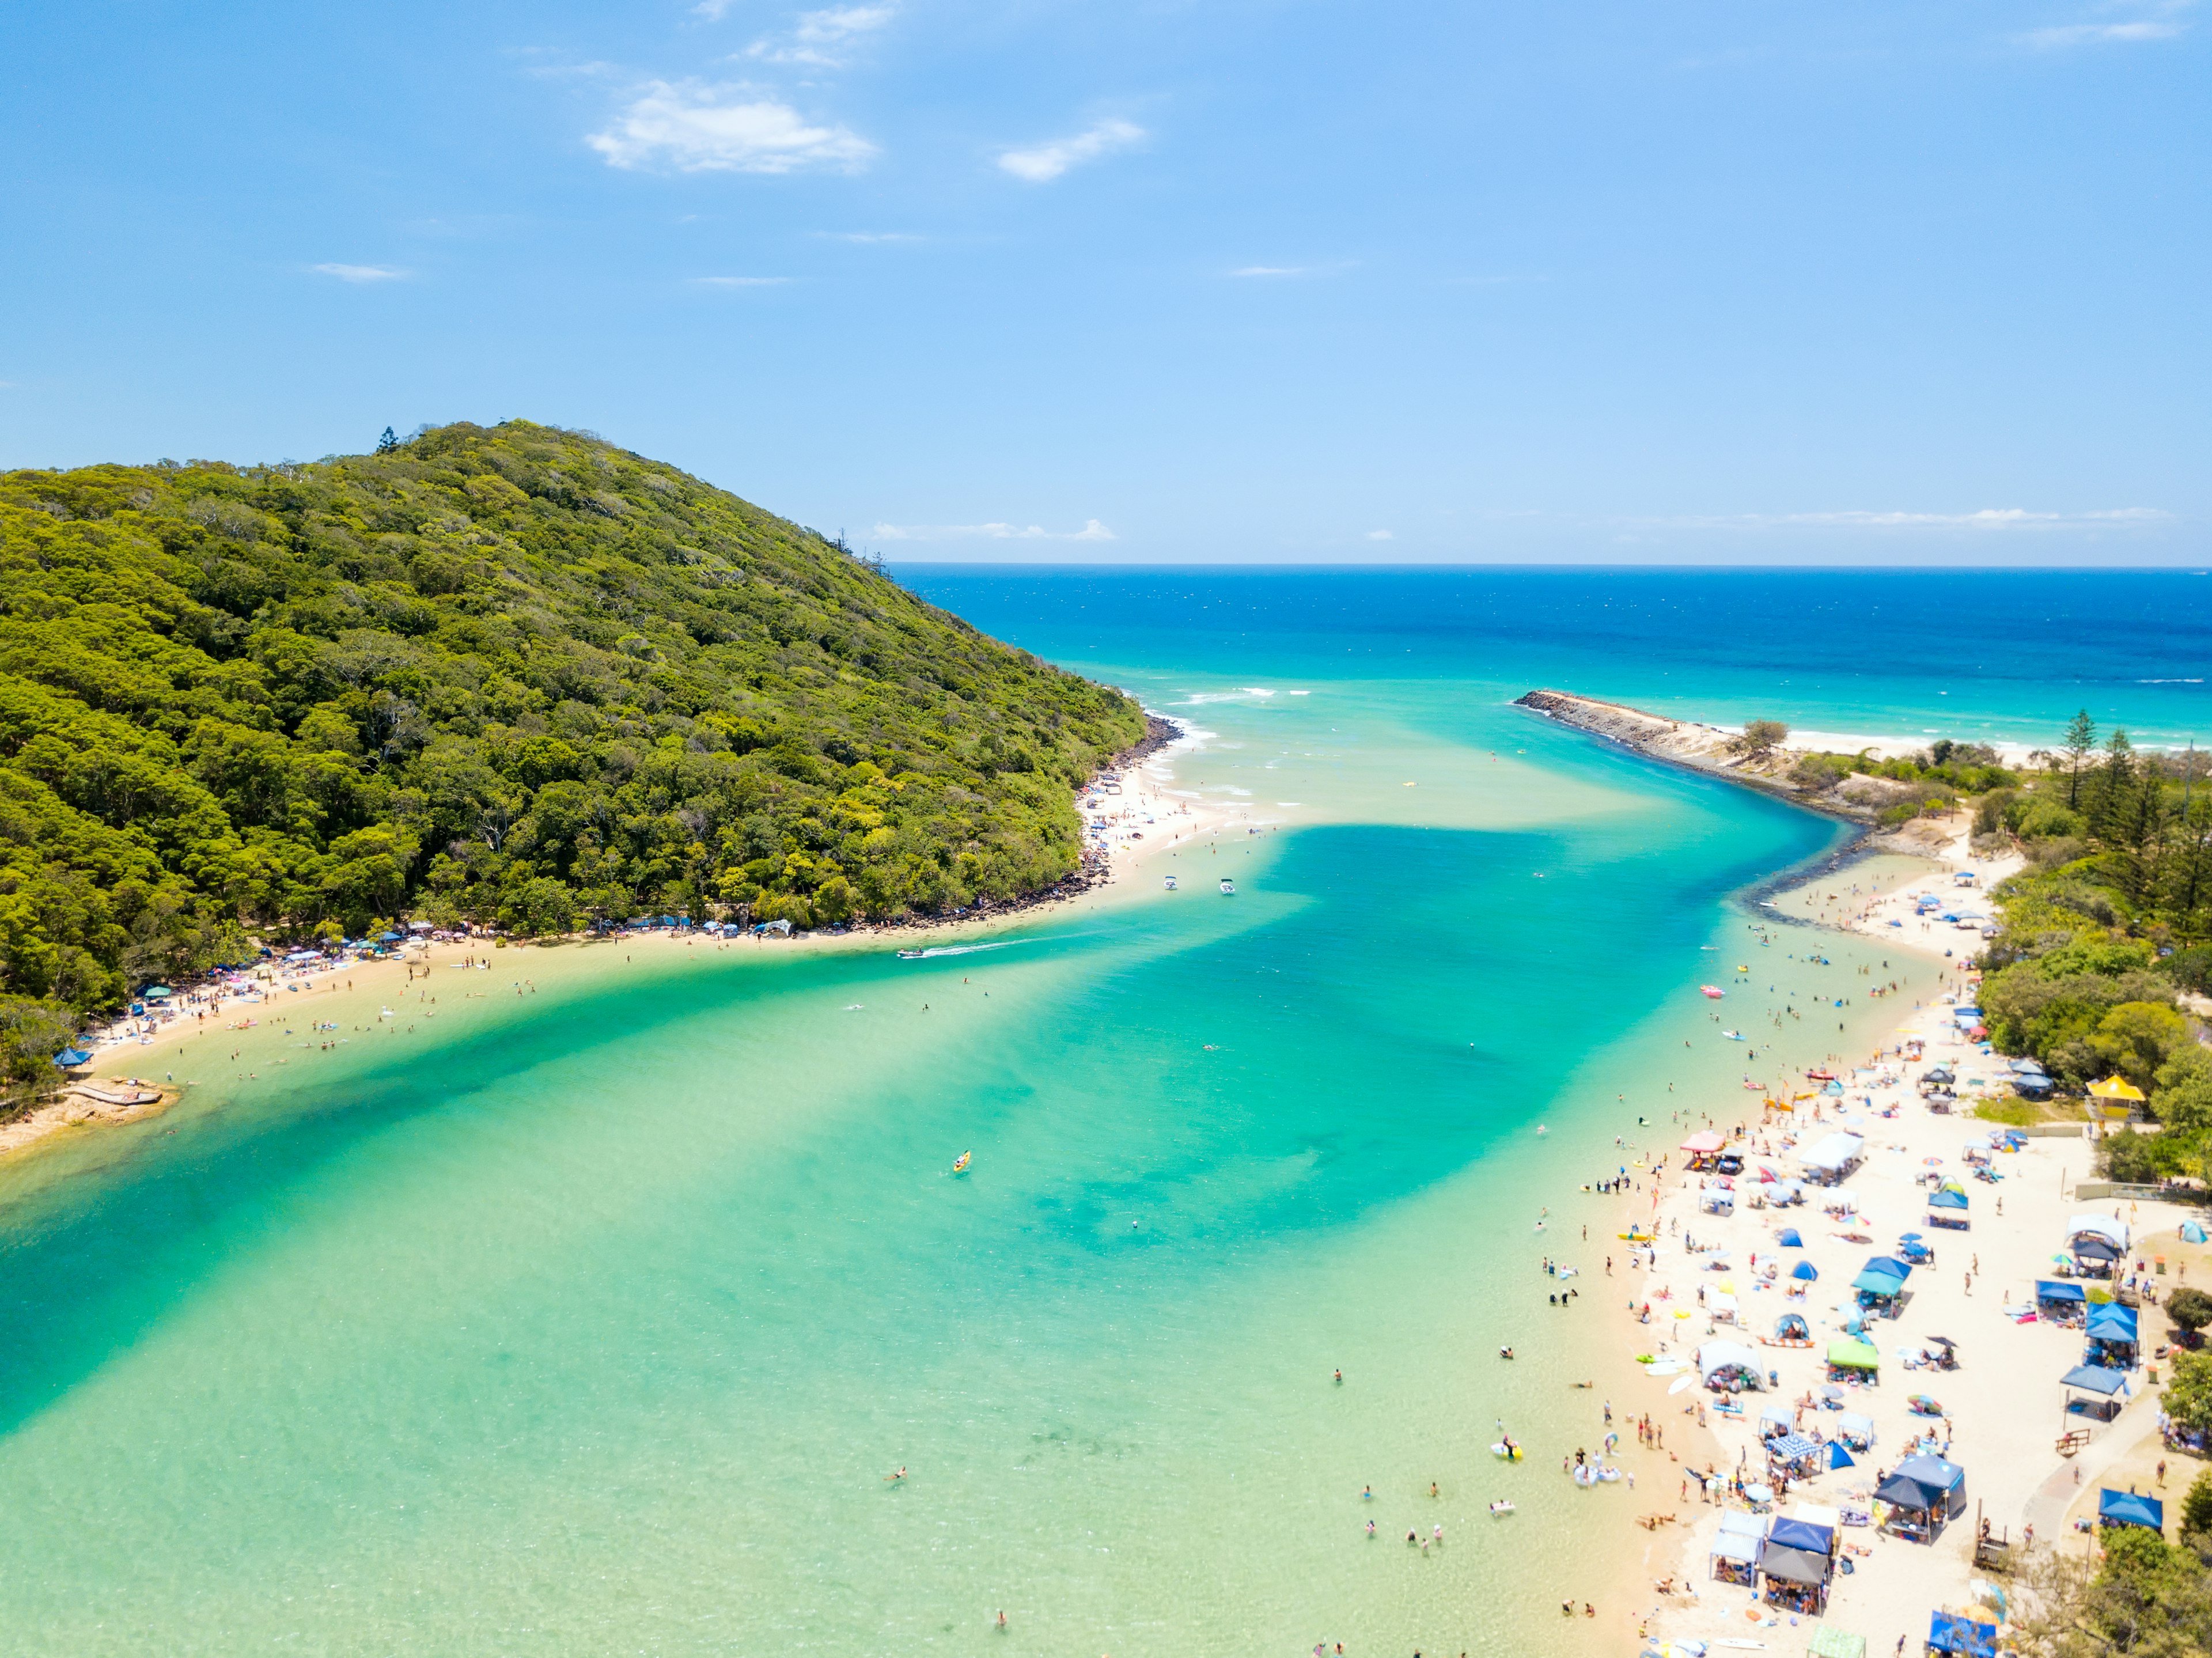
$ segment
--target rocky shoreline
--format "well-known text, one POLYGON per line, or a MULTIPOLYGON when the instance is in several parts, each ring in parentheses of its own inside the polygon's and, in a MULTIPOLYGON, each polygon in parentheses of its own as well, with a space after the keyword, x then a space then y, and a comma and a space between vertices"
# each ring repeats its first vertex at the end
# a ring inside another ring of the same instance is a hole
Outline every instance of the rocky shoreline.
POLYGON ((1515 699, 1515 705, 1664 763, 1722 779, 1859 827, 1862 835, 1835 856, 1845 859, 1877 851, 1928 856, 1948 837, 1948 829, 1940 819, 1917 820, 1892 828, 1881 827, 1881 814, 1896 796, 1896 787, 1887 780, 1855 774, 1834 787, 1809 788, 1790 774, 1809 750, 1782 745, 1759 750, 1747 748, 1741 732, 1708 724, 1675 720, 1624 705, 1555 689, 1538 689, 1515 699))

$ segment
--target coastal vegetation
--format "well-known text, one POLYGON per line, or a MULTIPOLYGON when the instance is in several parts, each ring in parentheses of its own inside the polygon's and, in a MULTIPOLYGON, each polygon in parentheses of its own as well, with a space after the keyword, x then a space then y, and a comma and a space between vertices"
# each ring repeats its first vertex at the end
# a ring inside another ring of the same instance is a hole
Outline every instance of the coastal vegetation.
POLYGON ((2194 756, 2140 755, 2122 730, 2098 743, 2088 714, 2077 716, 2059 748, 2030 756, 2031 766, 2010 771, 1973 750, 1922 756, 1921 774, 1950 772, 1961 796, 1971 793, 1978 848, 2016 847, 2027 865, 1999 890, 2002 924, 1982 955, 1981 1006, 1997 1051, 2039 1060, 2063 1090, 2077 1093, 2093 1080, 2118 1076, 2142 1093, 2160 1133, 2112 1137, 2102 1152, 2108 1173, 2125 1181, 2203 1175, 2212 1142, 2212 1054, 2182 1000, 2203 994, 2212 974, 2212 799, 2194 756))
POLYGON ((0 473, 0 1047, 15 1077, 44 1064, 80 1016, 114 1006, 135 987, 242 957, 252 938, 299 942, 361 935, 405 914, 542 935, 649 913, 729 914, 809 925, 948 912, 1042 890, 1078 868, 1081 835, 1071 790, 1146 726, 1133 701, 985 636, 813 531, 590 434, 515 422, 432 428, 368 454, 247 468, 209 461, 0 473))

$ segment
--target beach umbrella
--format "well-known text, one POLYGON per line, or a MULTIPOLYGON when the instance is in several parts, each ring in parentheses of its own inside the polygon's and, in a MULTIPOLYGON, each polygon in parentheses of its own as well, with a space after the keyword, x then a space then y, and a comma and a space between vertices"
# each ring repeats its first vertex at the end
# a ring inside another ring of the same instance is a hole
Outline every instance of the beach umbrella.
POLYGON ((1790 1275, 1793 1279, 1808 1283, 1815 1281, 1819 1275, 1817 1271, 1808 1260, 1800 1260, 1793 1266, 1790 1275))

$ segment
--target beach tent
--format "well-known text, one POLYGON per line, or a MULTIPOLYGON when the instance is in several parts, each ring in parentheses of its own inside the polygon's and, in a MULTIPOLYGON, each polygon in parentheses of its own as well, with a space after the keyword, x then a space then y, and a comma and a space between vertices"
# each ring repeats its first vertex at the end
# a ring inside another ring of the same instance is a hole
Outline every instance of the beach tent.
POLYGON ((2092 1339, 2133 1345, 2138 1341, 2138 1320, 2136 1309, 2114 1303, 2099 1304, 2088 1313, 2085 1332, 2092 1339))
POLYGON ((1825 1467, 1829 1471, 1856 1466, 1855 1461, 1841 1441, 1830 1441, 1825 1447, 1826 1454, 1825 1467))
POLYGON ((1875 1497, 1892 1507, 1899 1523, 1896 1528, 1906 1534, 1931 1543, 1946 1521, 1965 1511, 1965 1475, 1962 1468, 1938 1456, 1922 1455, 1905 1459, 1876 1489, 1875 1497))
POLYGON ((1735 1342, 1715 1341, 1704 1344, 1697 1350, 1696 1357, 1701 1380, 1709 1388, 1738 1385, 1764 1390, 1764 1373, 1759 1355, 1751 1348, 1735 1342))
POLYGON ((2124 1390, 2128 1385, 2127 1372, 2118 1368, 2083 1363, 2069 1371, 2062 1379, 2062 1386, 2069 1390, 2089 1393, 2108 1400, 2124 1390))
POLYGON ((2142 1092, 2124 1078, 2115 1075, 2100 1081, 2091 1084, 2087 1091, 2093 1097, 2100 1101, 2130 1104, 2142 1102, 2146 1097, 2142 1092))
POLYGON ((1868 1643, 1863 1636, 1824 1625, 1814 1629, 1807 1649, 1808 1658, 1867 1658, 1868 1643))
POLYGON ((1804 1317, 1797 1313, 1785 1313, 1778 1319, 1774 1333, 1776 1339, 1782 1340, 1809 1340, 1809 1327, 1804 1317))
POLYGON ((1809 1177, 1823 1184, 1832 1184, 1844 1179, 1861 1164, 1864 1141, 1857 1135, 1838 1132, 1826 1136, 1799 1157, 1809 1177))
POLYGON ((1956 1658, 1996 1658, 1996 1626, 1939 1611, 1931 1613, 1930 1631, 1925 1644, 1929 1652, 1957 1655, 1956 1658))
POLYGON ((1850 1288, 1866 1296, 1884 1300, 1895 1299, 1904 1292, 1902 1281, 1869 1267, 1863 1270, 1851 1282, 1850 1288))
POLYGON ((2076 1242, 2091 1238, 2100 1239, 2121 1252, 2124 1252, 2130 1243, 2130 1233, 2125 1224, 2116 1218, 2094 1212, 2088 1212, 2075 1215, 2068 1223, 2067 1235, 2070 1242, 2076 1242))
POLYGON ((1836 1429, 1838 1438, 1851 1448, 1863 1451, 1870 1450, 1875 1442, 1876 1433, 1875 1423, 1869 1416, 1855 1412, 1843 1412, 1837 1418, 1836 1429))
POLYGON ((157 984, 148 987, 141 993, 143 999, 149 1000, 161 1000, 170 999, 174 993, 171 988, 164 985, 157 984))
POLYGON ((1800 1260, 1791 1269, 1790 1276, 1793 1279, 1808 1283, 1816 1281, 1819 1276, 1817 1270, 1809 1260, 1800 1260))
POLYGON ((2086 1292, 2080 1284, 2061 1280, 2039 1280, 2036 1284, 2036 1297, 2039 1303, 2086 1304, 2086 1292))
POLYGON ((1931 1209, 1951 1209, 1962 1211, 1969 1208, 1969 1200, 1964 1188, 1954 1181, 1946 1181, 1930 1194, 1927 1206, 1931 1209))
POLYGON ((1833 1565, 1829 1557, 1776 1544, 1770 1536, 1759 1556, 1759 1570, 1769 1578, 1818 1588, 1826 1588, 1833 1565))
POLYGON ((94 1055, 84 1050, 74 1048, 65 1048, 55 1056, 53 1063, 58 1067, 64 1069, 72 1069, 88 1065, 93 1061, 94 1055))
POLYGON ((2180 1236, 2183 1241, 2197 1244, 2203 1244, 2212 1240, 2212 1236, 2203 1224, 2192 1219, 2184 1223, 2180 1229, 2180 1236))
POLYGON ((2107 1488, 2100 1490, 2098 1522, 2100 1527, 2139 1527, 2163 1534, 2163 1505, 2160 1501, 2130 1491, 2122 1492, 2107 1488))
POLYGON ((1681 1143, 1680 1150, 1693 1156, 1715 1156, 1723 1150, 1726 1143, 1723 1137, 1717 1132, 1709 1130, 1698 1133, 1681 1143))
POLYGON ((1876 1272, 1893 1278, 1900 1284, 1909 1279, 1912 1268, 1903 1261, 1889 1256, 1879 1256, 1869 1259, 1863 1271, 1876 1272))
POLYGON ((1729 1510, 1722 1515, 1718 1533, 1709 1552, 1713 1577, 1741 1584, 1752 1582, 1764 1542, 1762 1524, 1756 1516, 1741 1510, 1729 1510))
POLYGON ((1776 1516, 1769 1525, 1767 1535, 1771 1543, 1824 1557, 1832 1556, 1835 1549, 1836 1533, 1834 1527, 1799 1517, 1776 1516))
POLYGON ((1761 1412, 1759 1426, 1759 1435, 1763 1440, 1780 1435, 1788 1435, 1795 1430, 1794 1413, 1789 1406, 1778 1405, 1767 1407, 1761 1412))
POLYGON ((1843 1370, 1861 1372, 1878 1371, 1880 1362, 1878 1349, 1865 1341, 1849 1339, 1840 1339, 1831 1343, 1827 1350, 1826 1363, 1832 1370, 1843 1370))
POLYGON ((1785 1228, 1777 1234, 1777 1242, 1779 1247, 1790 1248, 1804 1248, 1802 1234, 1795 1228, 1785 1228))
POLYGON ((1766 1448, 1769 1455, 1783 1462, 1795 1464, 1807 1460, 1823 1451, 1822 1443, 1792 1431, 1770 1442, 1766 1448))

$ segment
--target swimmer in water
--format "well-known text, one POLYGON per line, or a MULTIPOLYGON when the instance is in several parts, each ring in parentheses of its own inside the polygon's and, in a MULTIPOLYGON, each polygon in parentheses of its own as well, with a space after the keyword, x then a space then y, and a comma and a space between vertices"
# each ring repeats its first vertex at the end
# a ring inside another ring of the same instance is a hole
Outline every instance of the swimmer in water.
POLYGON ((1376 1522, 1371 1520, 1366 1522, 1366 1534, 1370 1538, 1375 1537, 1376 1531, 1376 1522))
POLYGON ((907 1476, 907 1468, 903 1466, 900 1466, 894 1473, 884 1477, 885 1483, 893 1483, 902 1481, 907 1476))

